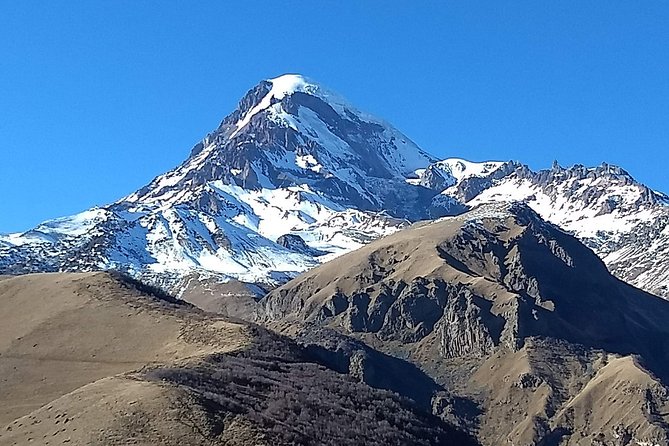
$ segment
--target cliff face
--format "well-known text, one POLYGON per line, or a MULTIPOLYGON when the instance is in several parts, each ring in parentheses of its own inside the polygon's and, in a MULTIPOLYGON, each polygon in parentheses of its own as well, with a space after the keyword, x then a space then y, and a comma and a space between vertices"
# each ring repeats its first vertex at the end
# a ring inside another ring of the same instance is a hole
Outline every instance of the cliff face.
MULTIPOLYGON (((584 390, 602 392, 602 377, 618 386, 625 386, 625 375, 644 376, 633 397, 620 397, 617 389, 597 398, 616 399, 615 410, 632 409, 642 400, 654 408, 666 405, 666 389, 658 377, 669 377, 669 330, 665 322, 669 316, 669 303, 633 288, 610 275, 604 263, 576 239, 543 220, 525 204, 484 205, 462 215, 415 225, 321 266, 271 292, 263 301, 262 320, 292 321, 307 327, 328 327, 367 342, 370 346, 416 363, 451 394, 476 401, 480 411, 477 430, 487 444, 510 441, 528 445, 559 438, 576 445, 581 437, 611 441, 620 430, 611 411, 593 409, 593 418, 586 418, 588 398, 578 397, 580 413, 571 404, 584 390)), ((651 417, 638 412, 631 438, 666 445, 665 412, 653 408, 651 417)), ((448 416, 453 410, 444 411, 436 392, 433 409, 448 416)))

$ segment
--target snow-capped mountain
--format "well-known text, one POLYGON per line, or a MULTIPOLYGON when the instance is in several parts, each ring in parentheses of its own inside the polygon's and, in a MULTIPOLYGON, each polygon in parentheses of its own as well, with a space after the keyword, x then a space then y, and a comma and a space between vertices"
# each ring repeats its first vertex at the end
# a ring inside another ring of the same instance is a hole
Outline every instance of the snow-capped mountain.
POLYGON ((472 173, 465 179, 460 172, 458 181, 447 182, 442 194, 473 207, 485 203, 503 201, 524 201, 544 218, 576 236, 600 256, 614 275, 642 289, 665 297, 669 296, 669 197, 638 182, 620 167, 605 164, 590 168, 579 165, 564 169, 555 162, 551 169, 535 172, 516 162, 474 164, 453 160, 432 164, 422 173, 421 182, 430 169, 451 179, 453 171, 472 173))
POLYGON ((456 214, 487 201, 524 200, 544 218, 575 234, 600 255, 617 276, 656 294, 669 295, 669 238, 667 197, 640 184, 615 166, 559 168, 536 172, 516 162, 473 163, 460 159, 437 160, 385 121, 362 112, 335 93, 299 75, 285 75, 259 83, 242 98, 237 108, 212 132, 194 146, 184 162, 137 191, 109 205, 92 209, 74 216, 48 221, 27 232, 0 236, 0 273, 119 269, 164 287, 175 288, 194 276, 223 281, 232 279, 271 287, 336 256, 359 247, 415 221, 456 214))
POLYGON ((192 274, 213 275, 223 280, 232 278, 247 282, 275 285, 330 258, 400 228, 412 220, 449 213, 450 199, 430 207, 435 191, 408 183, 416 170, 436 160, 387 123, 357 110, 336 94, 298 75, 286 75, 260 83, 245 95, 234 112, 225 118, 218 128, 195 146, 184 163, 154 180, 145 187, 112 204, 71 217, 49 221, 25 233, 0 237, 0 270, 7 272, 104 269, 120 269, 166 286, 192 274))

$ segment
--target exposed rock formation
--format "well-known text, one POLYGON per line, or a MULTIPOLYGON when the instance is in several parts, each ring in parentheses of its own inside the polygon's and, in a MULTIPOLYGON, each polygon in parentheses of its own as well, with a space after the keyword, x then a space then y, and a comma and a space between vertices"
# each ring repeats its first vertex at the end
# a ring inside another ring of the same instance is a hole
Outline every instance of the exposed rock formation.
MULTIPOLYGON (((621 434, 617 411, 626 411, 629 418, 624 420, 631 440, 664 445, 668 444, 666 427, 669 417, 662 407, 669 404, 667 389, 661 380, 669 378, 669 303, 632 287, 611 276, 603 262, 576 239, 543 220, 525 204, 485 205, 465 214, 415 226, 379 240, 317 268, 271 292, 263 301, 265 321, 280 320, 331 328, 357 338, 386 353, 412 361, 434 378, 447 394, 477 401, 481 412, 476 430, 485 444, 579 444, 580 440, 612 442, 621 434), (589 397, 591 390, 601 398, 616 402, 609 408, 599 407, 600 402, 589 397), (625 384, 627 374, 642 385, 625 384), (648 408, 645 413, 637 409, 640 404, 648 408), (603 382, 612 383, 608 393, 603 382)), ((447 398, 434 391, 433 411, 446 417, 451 416, 447 398)))

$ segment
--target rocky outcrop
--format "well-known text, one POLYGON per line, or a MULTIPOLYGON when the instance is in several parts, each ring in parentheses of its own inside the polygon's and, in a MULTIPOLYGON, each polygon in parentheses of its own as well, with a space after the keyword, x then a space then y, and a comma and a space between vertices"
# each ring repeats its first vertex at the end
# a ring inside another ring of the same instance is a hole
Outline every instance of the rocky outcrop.
MULTIPOLYGON (((460 424, 478 432, 485 444, 577 444, 584 439, 609 442, 621 435, 614 411, 629 411, 630 438, 666 445, 658 434, 669 420, 662 409, 652 409, 650 418, 635 409, 641 404, 657 407, 669 404, 668 392, 661 380, 669 378, 669 330, 665 322, 669 317, 669 303, 631 287, 611 276, 603 262, 578 240, 542 219, 529 207, 521 203, 482 206, 460 216, 412 226, 319 267, 273 291, 260 302, 263 308, 260 320, 270 324, 282 323, 287 334, 292 323, 305 324, 300 336, 328 328, 358 339, 387 354, 411 361, 433 378, 439 387, 433 390, 432 411, 448 419, 454 412, 449 398, 455 397, 474 402, 467 415, 480 411, 475 423, 460 420, 460 424), (608 392, 598 383, 611 361, 628 361, 635 358, 628 370, 648 385, 620 396, 618 386, 624 387, 623 373, 608 392), (588 395, 591 385, 602 397, 618 401, 616 408, 598 410, 588 395), (570 406, 575 401, 583 401, 578 413, 570 406)), ((346 371, 361 379, 367 380, 379 366, 363 350, 346 355, 346 371)))
POLYGON ((308 246, 302 237, 296 234, 284 234, 277 238, 276 243, 292 251, 312 256, 319 256, 327 254, 327 252, 315 249, 308 246))
POLYGON ((536 171, 518 163, 510 162, 482 176, 471 176, 445 189, 443 193, 472 207, 484 203, 510 201, 524 201, 544 218, 572 234, 597 253, 614 275, 640 288, 661 296, 667 296, 669 263, 665 254, 668 239, 667 224, 669 217, 669 200, 665 194, 653 190, 637 181, 622 168, 605 163, 595 167, 586 167, 580 164, 565 169, 555 162, 551 169, 536 171))

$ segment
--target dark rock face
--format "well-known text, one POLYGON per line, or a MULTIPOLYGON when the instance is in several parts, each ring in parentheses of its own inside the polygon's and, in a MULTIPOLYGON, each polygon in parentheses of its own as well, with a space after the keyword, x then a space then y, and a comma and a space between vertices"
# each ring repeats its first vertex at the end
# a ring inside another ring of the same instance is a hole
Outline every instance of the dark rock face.
POLYGON ((306 254, 314 256, 319 256, 327 253, 310 247, 306 243, 303 238, 298 235, 294 234, 285 234, 276 239, 276 243, 292 251, 306 254))
POLYGON ((425 170, 420 179, 420 185, 431 189, 440 191, 445 189, 450 186, 451 181, 442 174, 439 170, 434 168, 434 166, 430 165, 425 170))
POLYGON ((414 365, 408 362, 382 353, 355 339, 328 328, 310 325, 301 327, 294 338, 299 344, 305 347, 308 354, 315 358, 321 363, 336 371, 350 375, 360 382, 364 382, 374 387, 392 390, 417 402, 419 406, 425 409, 429 408, 433 393, 444 390, 414 365))
MULTIPOLYGON (((246 93, 244 97, 239 102, 238 106, 232 113, 225 117, 219 126, 216 133, 224 133, 235 125, 235 123, 241 120, 245 114, 249 112, 254 107, 259 104, 262 99, 270 92, 272 85, 270 81, 261 81, 260 83, 246 93)), ((191 156, 197 154, 193 152, 191 156)))
MULTIPOLYGON (((446 419, 454 414, 453 396, 475 399, 473 406, 459 414, 466 417, 481 411, 474 426, 461 418, 459 424, 479 431, 484 444, 498 444, 503 439, 529 445, 559 437, 569 444, 578 444, 579 438, 600 433, 578 414, 573 418, 561 418, 578 394, 600 384, 596 376, 610 376, 624 384, 627 374, 646 381, 649 390, 663 394, 660 405, 669 405, 669 389, 648 376, 669 379, 669 303, 629 286, 612 277, 601 260, 576 239, 541 219, 527 206, 519 203, 505 206, 483 206, 459 217, 411 227, 317 268, 269 293, 263 302, 265 321, 302 321, 306 324, 300 338, 314 340, 325 326, 368 343, 383 352, 414 362, 439 385, 433 389, 432 410, 446 419), (636 364, 622 359, 607 368, 602 353, 613 358, 635 358, 636 364), (510 430, 535 410, 532 423, 510 430)), ((374 374, 384 362, 361 349, 346 352, 339 346, 320 344, 332 356, 339 350, 341 368, 375 386, 374 374)), ((665 422, 662 416, 655 421, 638 421, 645 427, 633 431, 636 439, 656 439, 665 422)), ((615 437, 615 426, 608 425, 609 415, 601 414, 602 435, 607 441, 615 437)), ((625 399, 623 410, 633 410, 639 404, 635 398, 625 399)))
MULTIPOLYGON (((575 239, 544 222, 527 206, 515 205, 510 208, 511 230, 507 220, 493 218, 480 225, 473 220, 462 225, 453 235, 446 237, 432 248, 448 269, 443 274, 411 277, 397 275, 401 254, 384 257, 372 255, 365 270, 341 272, 342 279, 328 285, 343 281, 333 295, 324 294, 323 307, 304 307, 302 317, 325 321, 337 317, 350 332, 372 332, 382 340, 415 343, 431 335, 438 335, 443 357, 485 356, 501 345, 509 347, 522 346, 522 338, 529 336, 558 336, 571 342, 624 353, 642 350, 650 355, 649 347, 642 342, 632 345, 633 339, 650 339, 652 330, 628 324, 625 319, 630 311, 627 294, 629 289, 611 277, 602 261, 575 239), (494 309, 489 297, 477 289, 451 281, 451 274, 482 278, 515 297, 504 304, 508 310, 494 309), (593 312, 601 312, 603 307, 612 312, 609 317, 592 319, 593 312)), ((316 269, 314 275, 308 274, 295 285, 290 283, 269 295, 266 300, 271 313, 288 314, 302 306, 285 303, 287 298, 308 301, 314 291, 324 287, 316 269)))
MULTIPOLYGON (((218 129, 196 145, 182 167, 195 163, 205 148, 209 147, 209 155, 177 183, 162 188, 157 181, 139 191, 139 199, 172 191, 205 184, 210 181, 221 180, 249 189, 285 187, 298 184, 308 184, 334 201, 363 210, 386 211, 390 216, 415 220, 427 217, 426 210, 436 191, 428 188, 407 184, 403 175, 410 173, 399 170, 396 158, 399 144, 407 145, 408 141, 397 141, 398 136, 390 135, 387 128, 375 122, 365 121, 351 110, 339 111, 318 96, 299 91, 271 101, 283 113, 308 125, 312 122, 317 122, 331 133, 339 147, 325 146, 319 136, 309 129, 304 133, 271 117, 269 111, 262 110, 255 114, 243 128, 237 129, 235 124, 261 102, 271 89, 271 83, 263 82, 248 92, 240 102, 237 110, 223 120, 218 129), (291 166, 280 160, 287 160, 297 156, 310 156, 321 165, 318 171, 291 166), (345 171, 344 175, 336 173, 345 171)), ((417 149, 411 156, 421 158, 428 163, 434 159, 417 149)))

